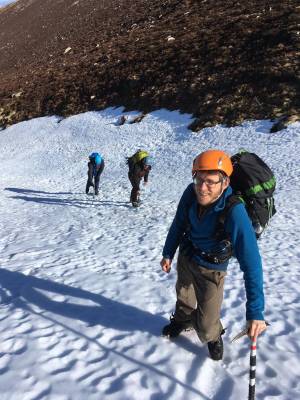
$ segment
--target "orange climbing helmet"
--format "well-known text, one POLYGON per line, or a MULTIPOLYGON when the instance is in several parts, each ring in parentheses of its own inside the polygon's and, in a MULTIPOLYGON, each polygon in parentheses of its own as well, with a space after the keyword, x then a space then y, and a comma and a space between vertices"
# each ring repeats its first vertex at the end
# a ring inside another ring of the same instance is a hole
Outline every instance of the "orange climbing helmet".
POLYGON ((195 158, 193 162, 192 172, 193 176, 197 171, 209 171, 214 170, 222 172, 229 176, 233 173, 233 168, 231 160, 228 154, 222 151, 218 150, 208 150, 202 153, 201 153, 195 158))

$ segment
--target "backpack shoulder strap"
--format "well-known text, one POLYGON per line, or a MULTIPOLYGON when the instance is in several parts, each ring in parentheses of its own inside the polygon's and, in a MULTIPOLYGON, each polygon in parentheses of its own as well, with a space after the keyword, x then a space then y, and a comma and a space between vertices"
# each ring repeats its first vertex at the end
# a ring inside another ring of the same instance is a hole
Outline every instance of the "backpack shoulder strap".
POLYGON ((186 200, 186 202, 184 212, 184 217, 186 228, 186 232, 189 232, 191 228, 188 215, 189 210, 191 207, 196 196, 194 190, 190 188, 194 185, 192 184, 190 184, 186 190, 189 190, 189 194, 186 200))
POLYGON ((227 236, 225 232, 225 222, 229 212, 236 205, 242 203, 244 203, 243 197, 233 194, 226 199, 226 203, 224 208, 220 213, 216 228, 215 237, 216 238, 221 240, 225 238, 227 236))

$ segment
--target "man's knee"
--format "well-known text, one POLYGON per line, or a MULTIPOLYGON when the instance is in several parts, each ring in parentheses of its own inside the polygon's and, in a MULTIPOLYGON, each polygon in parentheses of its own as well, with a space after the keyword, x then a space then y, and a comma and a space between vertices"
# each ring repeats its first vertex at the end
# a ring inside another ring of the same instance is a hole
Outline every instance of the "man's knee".
POLYGON ((189 308, 190 309, 196 309, 197 303, 197 301, 193 285, 192 283, 185 285, 181 283, 177 282, 176 287, 177 296, 177 300, 181 303, 183 307, 185 306, 189 308))
POLYGON ((201 341, 201 342, 206 343, 210 341, 216 341, 219 336, 222 329, 221 322, 217 319, 213 319, 202 315, 199 311, 200 310, 195 310, 192 314, 192 319, 194 328, 196 331, 201 341))

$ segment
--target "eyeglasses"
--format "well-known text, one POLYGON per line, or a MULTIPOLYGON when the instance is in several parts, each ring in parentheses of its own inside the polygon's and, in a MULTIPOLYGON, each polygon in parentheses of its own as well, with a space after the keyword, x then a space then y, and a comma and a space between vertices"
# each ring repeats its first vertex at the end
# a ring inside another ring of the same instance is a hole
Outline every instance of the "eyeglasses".
POLYGON ((218 181, 214 181, 210 179, 203 179, 200 177, 196 175, 193 179, 193 183, 198 186, 202 186, 204 182, 207 187, 212 188, 214 187, 221 182, 223 182, 223 179, 221 179, 218 181))

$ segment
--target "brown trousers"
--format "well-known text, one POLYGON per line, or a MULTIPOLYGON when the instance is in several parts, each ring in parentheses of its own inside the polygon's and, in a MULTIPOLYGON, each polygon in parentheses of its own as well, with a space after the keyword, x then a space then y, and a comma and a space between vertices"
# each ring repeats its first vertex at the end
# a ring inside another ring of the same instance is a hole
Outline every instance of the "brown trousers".
POLYGON ((220 314, 223 297, 224 279, 227 272, 212 270, 202 267, 188 257, 179 253, 177 264, 177 278, 176 289, 177 297, 176 308, 174 316, 175 320, 179 322, 190 322, 196 331, 201 342, 205 343, 209 341, 216 341, 220 335, 223 328, 220 319, 220 314))

